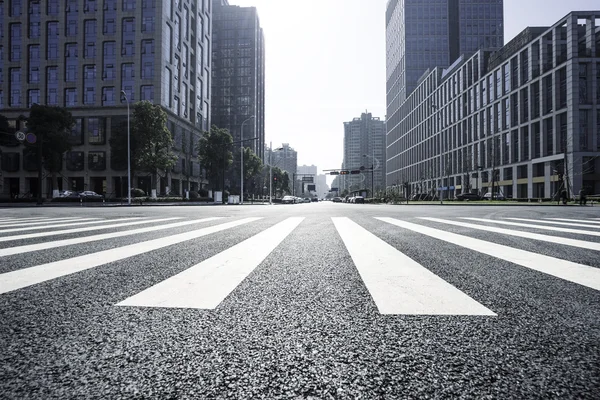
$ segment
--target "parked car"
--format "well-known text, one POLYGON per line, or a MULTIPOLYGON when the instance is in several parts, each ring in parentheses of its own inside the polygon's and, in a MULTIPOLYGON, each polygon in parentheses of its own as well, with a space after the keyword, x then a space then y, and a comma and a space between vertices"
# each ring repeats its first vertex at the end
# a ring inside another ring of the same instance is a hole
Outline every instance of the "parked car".
POLYGON ((342 199, 339 197, 334 197, 332 201, 336 203, 342 202, 342 199))
POLYGON ((316 197, 313 197, 311 200, 311 202, 317 202, 320 200, 316 197))
POLYGON ((97 200, 102 199, 105 197, 93 191, 83 191, 79 193, 79 195, 80 197, 86 200, 89 199, 95 199, 97 200))
POLYGON ((296 202, 296 198, 293 196, 284 196, 282 199, 282 204, 295 204, 296 202))
POLYGON ((491 199, 498 200, 505 200, 505 196, 499 193, 494 193, 493 197, 492 199, 492 194, 493 193, 489 192, 485 194, 484 193, 483 199, 486 200, 493 200, 491 199))
POLYGON ((455 199, 459 201, 464 201, 462 200, 471 201, 481 200, 481 198, 478 194, 474 193, 464 193, 456 195, 455 199))
POLYGON ((353 199, 353 203, 357 203, 358 205, 358 203, 363 204, 365 203, 365 200, 363 196, 355 196, 353 199))

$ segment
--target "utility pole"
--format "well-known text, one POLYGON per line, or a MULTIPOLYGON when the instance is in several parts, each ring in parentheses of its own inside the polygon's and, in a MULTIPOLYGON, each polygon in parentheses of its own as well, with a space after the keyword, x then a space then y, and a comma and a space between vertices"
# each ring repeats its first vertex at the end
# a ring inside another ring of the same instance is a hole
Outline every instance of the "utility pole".
POLYGON ((38 194, 37 205, 43 205, 42 191, 43 185, 42 187, 43 173, 43 159, 42 150, 43 152, 42 137, 43 135, 38 134, 36 140, 37 138, 37 150, 38 172, 38 194))

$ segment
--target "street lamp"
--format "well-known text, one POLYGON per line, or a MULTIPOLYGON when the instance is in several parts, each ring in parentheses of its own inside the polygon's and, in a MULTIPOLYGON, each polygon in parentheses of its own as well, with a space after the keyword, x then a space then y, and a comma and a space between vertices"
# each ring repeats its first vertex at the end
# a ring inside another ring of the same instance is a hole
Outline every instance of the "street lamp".
POLYGON ((244 120, 241 125, 241 133, 240 137, 241 141, 240 149, 241 161, 241 169, 240 182, 241 180, 240 189, 240 204, 244 205, 243 204, 243 183, 244 179, 243 170, 243 154, 244 150, 243 139, 243 132, 244 124, 248 121, 256 117, 254 116, 250 116, 250 117, 244 120))
POLYGON ((128 205, 131 205, 131 179, 130 156, 130 111, 129 100, 125 91, 121 89, 121 94, 124 98, 127 104, 127 160, 128 192, 128 205))
POLYGON ((372 177, 371 181, 372 185, 371 198, 374 198, 374 169, 379 169, 380 163, 379 165, 379 161, 376 157, 365 154, 362 156, 367 158, 370 157, 373 159, 371 166, 371 173, 372 177), (374 167, 373 161, 377 162, 377 167, 374 167))

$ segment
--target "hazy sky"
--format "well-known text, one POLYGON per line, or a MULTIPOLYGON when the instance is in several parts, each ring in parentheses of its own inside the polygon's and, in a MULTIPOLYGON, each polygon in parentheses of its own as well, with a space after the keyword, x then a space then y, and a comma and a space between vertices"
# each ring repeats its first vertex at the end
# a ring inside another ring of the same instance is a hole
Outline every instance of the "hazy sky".
MULTIPOLYGON (((287 142, 298 151, 298 164, 317 165, 318 170, 340 168, 343 156, 343 122, 351 120, 367 110, 377 117, 385 119, 385 12, 386 0, 230 0, 230 5, 257 6, 261 23, 265 33, 266 57, 266 142, 272 141, 275 147, 287 142)), ((505 44, 527 26, 550 26, 571 11, 600 9, 600 0, 504 0, 505 24, 505 44)))

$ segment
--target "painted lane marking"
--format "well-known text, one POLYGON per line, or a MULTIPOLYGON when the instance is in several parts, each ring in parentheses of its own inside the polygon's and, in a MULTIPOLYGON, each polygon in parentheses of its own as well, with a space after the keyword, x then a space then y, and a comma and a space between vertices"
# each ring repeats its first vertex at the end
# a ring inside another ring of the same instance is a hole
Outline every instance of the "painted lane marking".
POLYGON ((267 257, 305 218, 293 217, 285 220, 246 240, 155 285, 116 304, 120 306, 157 307, 207 309, 214 309, 259 265, 264 261, 267 257))
POLYGON ((127 227, 145 224, 170 221, 180 219, 179 217, 169 217, 171 218, 166 218, 128 222, 124 222, 130 220, 136 220, 140 218, 126 218, 115 220, 102 221, 97 223, 103 223, 118 222, 111 225, 107 225, 87 227, 48 232, 44 232, 0 237, 0 242, 19 240, 43 237, 77 233, 123 227, 127 227))
POLYGON ((49 263, 0 274, 0 294, 9 292, 78 272, 138 255, 222 231, 262 219, 262 218, 247 218, 240 220, 234 221, 214 226, 133 244, 72 258, 49 263))
POLYGON ((590 220, 569 219, 562 218, 546 218, 550 220, 564 221, 571 222, 575 222, 591 224, 600 224, 600 221, 590 220))
POLYGON ((109 239, 140 234, 174 228, 211 221, 221 219, 220 217, 212 217, 208 218, 179 222, 165 225, 155 226, 124 231, 114 232, 103 234, 66 239, 48 242, 6 248, 4 249, 0 249, 0 257, 4 257, 12 255, 60 247, 109 239))
POLYGON ((438 315, 474 315, 495 316, 496 314, 401 252, 354 222, 345 217, 331 218, 365 284, 381 314, 438 315))
MULTIPOLYGON (((8 224, 0 224, 0 228, 24 227, 25 226, 47 225, 58 221, 62 222, 73 221, 73 222, 80 221, 85 221, 98 220, 101 218, 78 218, 72 217, 70 218, 63 218, 37 222, 27 222, 21 223, 23 222, 16 223, 12 222, 8 224)), ((48 226, 48 228, 52 228, 52 226, 48 226)))
POLYGON ((438 239, 510 262, 540 272, 591 288, 600 291, 600 268, 596 268, 531 252, 473 238, 424 226, 390 218, 375 218, 384 222, 438 239))
POLYGON ((51 227, 45 226, 37 226, 21 228, 15 228, 0 230, 0 234, 19 232, 34 230, 46 230, 51 228, 55 228, 77 226, 93 224, 104 224, 119 221, 136 220, 141 218, 137 217, 134 218, 127 218, 115 220, 88 221, 82 222, 73 222, 57 224, 51 227))
POLYGON ((600 232, 590 231, 575 229, 556 227, 543 226, 539 225, 521 223, 489 219, 466 217, 461 218, 474 221, 490 223, 513 226, 531 228, 541 230, 545 230, 566 233, 580 234, 594 236, 600 236, 600 232))
MULTIPOLYGON (((547 242, 592 250, 600 251, 600 243, 597 243, 569 238, 565 238, 521 231, 475 224, 428 217, 423 217, 419 219, 428 220, 434 222, 480 230, 502 234, 547 242)), ((496 220, 484 221, 487 222, 491 222, 496 220)), ((540 229, 546 228, 548 227, 540 227, 540 229)))
POLYGON ((600 229, 600 226, 596 226, 583 224, 580 223, 566 222, 553 221, 543 220, 527 219, 521 218, 507 218, 505 219, 517 221, 530 222, 546 224, 551 224, 555 225, 566 226, 583 227, 593 229, 600 229))
POLYGON ((50 220, 53 218, 49 217, 32 217, 24 218, 12 217, 8 217, 6 218, 2 218, 0 219, 0 223, 16 222, 25 221, 33 222, 37 221, 50 220))

